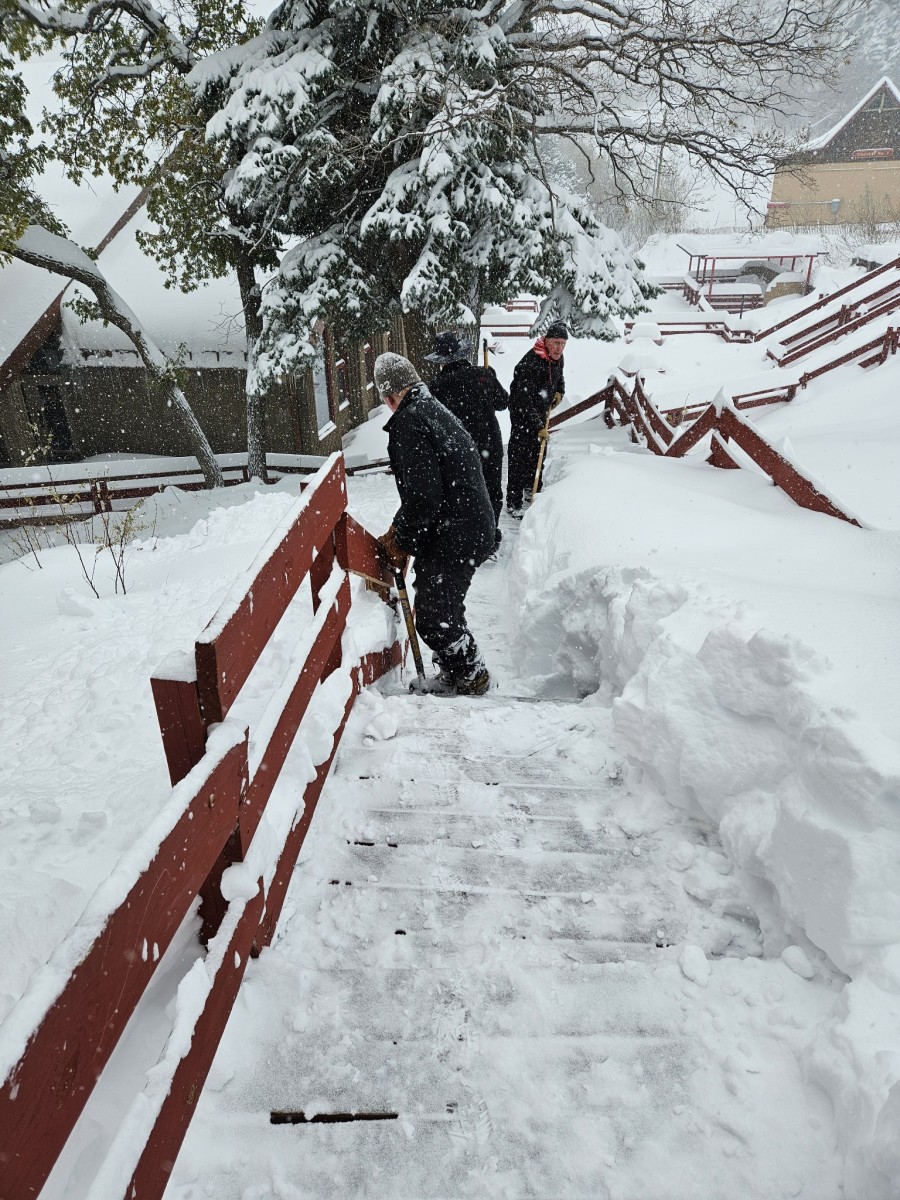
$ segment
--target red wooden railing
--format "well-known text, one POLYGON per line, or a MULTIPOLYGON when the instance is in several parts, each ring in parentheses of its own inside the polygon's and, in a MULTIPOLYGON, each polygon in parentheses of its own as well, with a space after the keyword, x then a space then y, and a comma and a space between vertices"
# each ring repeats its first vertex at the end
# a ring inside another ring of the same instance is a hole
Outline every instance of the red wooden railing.
MULTIPOLYGON (((602 389, 575 406, 551 418, 550 430, 557 429, 570 418, 590 411, 602 416, 609 427, 619 425, 629 427, 633 441, 644 444, 656 455, 668 457, 681 457, 711 434, 710 464, 717 467, 735 468, 741 465, 726 451, 729 438, 751 459, 799 506, 839 518, 858 526, 859 522, 845 511, 772 446, 756 429, 741 418, 734 403, 724 405, 713 403, 688 409, 660 412, 644 389, 640 375, 635 378, 631 391, 617 375, 602 389), (670 415, 677 417, 677 426, 686 413, 695 419, 677 433, 665 418, 670 415)), ((770 402, 750 399, 743 407, 770 402)), ((899 334, 892 343, 895 354, 900 338, 899 334)))
POLYGON ((733 397, 736 406, 742 409, 792 400, 799 389, 805 388, 811 381, 843 365, 856 361, 864 368, 881 364, 897 353, 900 336, 900 329, 889 326, 884 333, 866 343, 855 346, 820 365, 814 369, 803 373, 793 382, 750 393, 742 393, 733 397))
MULTIPOLYGON (((66 471, 68 478, 52 479, 52 468, 47 469, 48 478, 0 484, 0 522, 31 518, 40 519, 55 506, 70 513, 76 509, 83 510, 79 515, 113 511, 114 503, 148 497, 172 485, 187 492, 206 488, 199 466, 191 465, 171 468, 149 467, 143 470, 116 471, 105 466, 90 463, 79 475, 72 475, 71 468, 66 471)), ((248 476, 246 463, 233 463, 234 456, 223 456, 222 467, 225 487, 247 482, 248 476)), ((324 459, 303 466, 301 456, 292 456, 297 462, 271 468, 270 475, 274 479, 286 474, 313 474, 324 459)))
MULTIPOLYGON (((15 482, 0 482, 0 524, 33 520, 39 521, 60 515, 86 517, 93 513, 110 512, 121 502, 150 497, 172 485, 183 491, 204 490, 207 486, 197 464, 170 467, 148 466, 142 470, 116 471, 98 464, 88 464, 76 474, 68 467, 65 478, 32 479, 15 482)), ((287 475, 312 476, 326 459, 322 457, 299 455, 270 455, 266 471, 272 483, 287 475)), ((226 487, 248 482, 248 471, 244 455, 218 455, 226 487)), ((347 468, 347 475, 384 470, 389 466, 386 458, 347 468)), ((52 477, 52 468, 35 468, 35 472, 46 469, 52 477)))
POLYGON ((151 681, 173 792, 146 836, 154 851, 143 858, 137 847, 131 885, 119 896, 101 888, 71 939, 85 950, 60 991, 49 1003, 0 1090, 0 1198, 22 1200, 38 1195, 170 941, 200 895, 208 990, 185 1038, 176 1039, 154 1071, 154 1089, 142 1098, 137 1140, 129 1127, 126 1154, 111 1155, 94 1190, 106 1200, 157 1200, 162 1195, 250 956, 271 940, 291 874, 352 705, 360 689, 400 663, 401 647, 397 640, 350 665, 341 663, 341 640, 351 606, 349 570, 388 582, 373 538, 346 513, 346 479, 342 456, 334 455, 313 479, 295 516, 278 540, 267 544, 236 596, 215 614, 195 646, 195 670, 162 671, 151 681), (329 755, 306 787, 276 859, 264 856, 253 838, 316 687, 345 669, 350 678, 335 677, 347 696, 329 755), (292 685, 277 713, 266 713, 255 736, 266 741, 251 775, 247 731, 227 716, 262 651, 308 576, 314 613, 303 637, 292 685), (226 867, 244 862, 254 881, 248 897, 226 903, 219 886, 226 867))
POLYGON ((662 447, 652 415, 656 412, 638 377, 635 382, 631 410, 640 417, 636 423, 632 418, 632 429, 642 434, 647 445, 655 453, 669 457, 680 457, 711 433, 712 451, 708 460, 712 466, 734 468, 740 465, 727 453, 726 444, 730 438, 754 462, 799 506, 844 520, 858 526, 859 522, 840 507, 771 445, 756 429, 741 418, 734 405, 711 404, 676 438, 669 438, 662 447))
POLYGON ((813 352, 863 327, 880 316, 888 314, 900 307, 900 278, 866 297, 866 304, 857 307, 844 305, 835 313, 791 335, 780 343, 780 350, 772 346, 766 353, 782 367, 786 367, 813 352))
POLYGON ((732 408, 723 408, 713 433, 713 451, 709 460, 715 466, 733 468, 740 466, 727 452, 727 443, 730 438, 799 506, 844 520, 858 527, 861 523, 843 510, 769 443, 760 434, 754 427, 741 420, 732 408))
POLYGON ((870 295, 867 290, 870 284, 882 276, 894 271, 900 271, 900 257, 898 257, 812 303, 779 322, 757 332, 755 340, 763 340, 795 323, 802 321, 811 314, 833 303, 836 299, 849 296, 857 290, 861 293, 854 298, 853 305, 858 306, 868 302, 870 295))

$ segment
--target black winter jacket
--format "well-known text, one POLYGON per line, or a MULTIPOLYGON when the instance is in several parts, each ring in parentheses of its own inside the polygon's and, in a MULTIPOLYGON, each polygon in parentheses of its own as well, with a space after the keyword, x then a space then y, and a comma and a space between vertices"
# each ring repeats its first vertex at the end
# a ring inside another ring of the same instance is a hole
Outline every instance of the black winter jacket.
POLYGON ((412 387, 385 426, 388 432, 388 453, 402 503, 392 522, 400 547, 412 555, 449 562, 472 560, 477 567, 494 551, 496 522, 482 472, 480 456, 469 434, 455 416, 434 398, 424 383, 412 387))
POLYGON ((510 411, 513 436, 529 436, 543 428, 556 391, 564 395, 565 389, 563 364, 564 355, 555 363, 539 355, 532 349, 526 353, 515 367, 510 390, 510 411))
POLYGON ((498 515, 502 505, 502 479, 503 443, 500 429, 495 413, 508 407, 509 397, 492 369, 472 365, 464 360, 446 365, 431 386, 432 394, 458 418, 471 436, 481 456, 482 467, 491 500, 498 515))

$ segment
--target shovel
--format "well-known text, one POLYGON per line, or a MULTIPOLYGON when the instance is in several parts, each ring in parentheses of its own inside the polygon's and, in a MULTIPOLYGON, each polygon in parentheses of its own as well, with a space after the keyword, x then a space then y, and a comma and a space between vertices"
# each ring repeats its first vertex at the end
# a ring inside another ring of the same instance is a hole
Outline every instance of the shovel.
POLYGON ((548 411, 546 421, 542 431, 544 435, 541 440, 537 465, 532 490, 531 499, 531 503, 533 503, 538 491, 541 479, 542 468, 546 450, 552 412, 558 406, 562 398, 561 394, 557 392, 554 397, 553 403, 548 411))
POLYGON ((411 647, 417 675, 420 687, 425 684, 426 680, 420 646, 414 622, 406 585, 405 576, 403 570, 399 568, 394 568, 393 573, 400 603, 411 647))

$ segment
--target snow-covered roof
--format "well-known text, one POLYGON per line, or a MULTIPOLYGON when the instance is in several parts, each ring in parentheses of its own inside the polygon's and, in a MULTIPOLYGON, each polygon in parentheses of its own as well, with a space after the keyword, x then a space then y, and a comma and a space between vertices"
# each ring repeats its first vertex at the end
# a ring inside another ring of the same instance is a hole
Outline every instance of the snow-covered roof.
MULTIPOLYGON (((100 243, 138 194, 137 187, 115 192, 111 180, 91 179, 78 186, 65 177, 60 166, 56 164, 44 172, 37 182, 37 189, 69 229, 74 241, 85 247, 94 247, 100 243)), ((41 316, 67 286, 64 278, 14 260, 0 269, 0 363, 5 363, 41 316)))
POLYGON ((835 125, 825 133, 804 143, 800 150, 807 151, 817 151, 823 148, 848 124, 851 119, 865 107, 882 88, 887 86, 900 106, 900 93, 889 77, 885 76, 881 78, 851 110, 835 125))
MULTIPOLYGON (((214 365, 217 354, 243 355, 246 345, 241 305, 236 280, 232 276, 210 281, 191 293, 166 288, 163 270, 141 250, 135 234, 153 228, 145 210, 141 209, 101 252, 98 262, 107 280, 133 310, 159 347, 168 354, 182 346, 204 356, 203 365, 214 365)), ((131 342, 118 330, 99 321, 82 322, 71 308, 73 298, 84 290, 49 272, 14 261, 0 271, 0 366, 7 361, 58 295, 64 291, 62 306, 63 344, 70 356, 84 357, 81 351, 131 351, 131 342)), ((78 243, 89 247, 99 244, 138 194, 137 189, 102 194, 102 182, 94 180, 83 191, 68 183, 54 192, 56 207, 78 243), (71 209, 61 199, 71 189, 79 195, 72 196, 71 209)))
MULTIPOLYGON (((204 357, 204 365, 216 362, 218 353, 243 354, 246 344, 240 299, 235 279, 216 280, 188 294, 167 287, 160 267, 140 250, 134 235, 153 227, 144 209, 139 211, 124 224, 97 259, 109 283, 133 310, 162 350, 171 353, 182 345, 204 357)), ((63 292, 62 320, 64 345, 71 354, 84 350, 131 350, 131 345, 120 331, 97 322, 82 323, 69 307, 78 290, 62 277, 14 260, 0 269, 0 378, 15 352, 56 299, 63 292)), ((140 195, 137 186, 116 190, 110 178, 87 178, 77 185, 67 178, 59 164, 51 164, 36 182, 36 189, 69 230, 73 241, 86 248, 99 247, 140 195)), ((51 99, 49 78, 58 63, 50 56, 22 63, 22 72, 29 89, 29 116, 36 125, 43 102, 51 99)))
MULTIPOLYGON (((159 265, 142 251, 136 239, 137 232, 150 230, 154 227, 145 210, 141 211, 101 254, 98 261, 109 284, 133 310, 163 353, 174 354, 182 345, 194 354, 214 355, 218 351, 244 355, 246 340, 241 304, 236 279, 233 274, 208 282, 191 292, 166 287, 164 274, 159 265)), ((65 295, 62 310, 63 345, 69 355, 83 351, 132 351, 131 344, 122 332, 99 321, 82 322, 71 309, 71 302, 81 289, 72 288, 65 295)))
POLYGON ((731 235, 689 235, 677 238, 677 246, 691 256, 740 259, 761 258, 785 258, 804 257, 824 252, 825 246, 821 238, 809 235, 793 235, 786 233, 774 232, 766 235, 742 238, 731 235))

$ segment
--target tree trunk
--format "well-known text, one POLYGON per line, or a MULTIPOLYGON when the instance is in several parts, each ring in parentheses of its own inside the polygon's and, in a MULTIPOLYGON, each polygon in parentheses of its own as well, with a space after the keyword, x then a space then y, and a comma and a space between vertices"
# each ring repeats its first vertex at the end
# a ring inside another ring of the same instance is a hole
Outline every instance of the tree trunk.
POLYGON ((407 356, 421 374, 427 369, 424 356, 431 351, 432 343, 432 336, 424 314, 418 312, 404 313, 403 322, 407 352, 407 356))
POLYGON ((248 476, 268 483, 266 456, 266 425, 265 392, 259 386, 255 369, 257 345, 262 331, 262 322, 260 314, 260 294, 252 259, 243 255, 237 260, 236 269, 244 316, 247 339, 247 369, 245 397, 246 403, 248 476))
POLYGON ((146 332, 130 309, 108 284, 99 269, 74 242, 50 233, 39 226, 31 226, 12 249, 12 255, 20 260, 83 284, 93 292, 103 319, 124 332, 136 349, 151 381, 160 389, 169 406, 175 410, 188 437, 208 488, 224 486, 224 477, 207 439, 186 398, 170 374, 168 361, 146 332))
POLYGON ((472 284, 469 306, 474 316, 473 339, 474 343, 470 359, 474 365, 482 365, 487 366, 487 352, 483 349, 482 340, 482 324, 485 308, 482 302, 482 289, 480 276, 476 274, 472 284))

